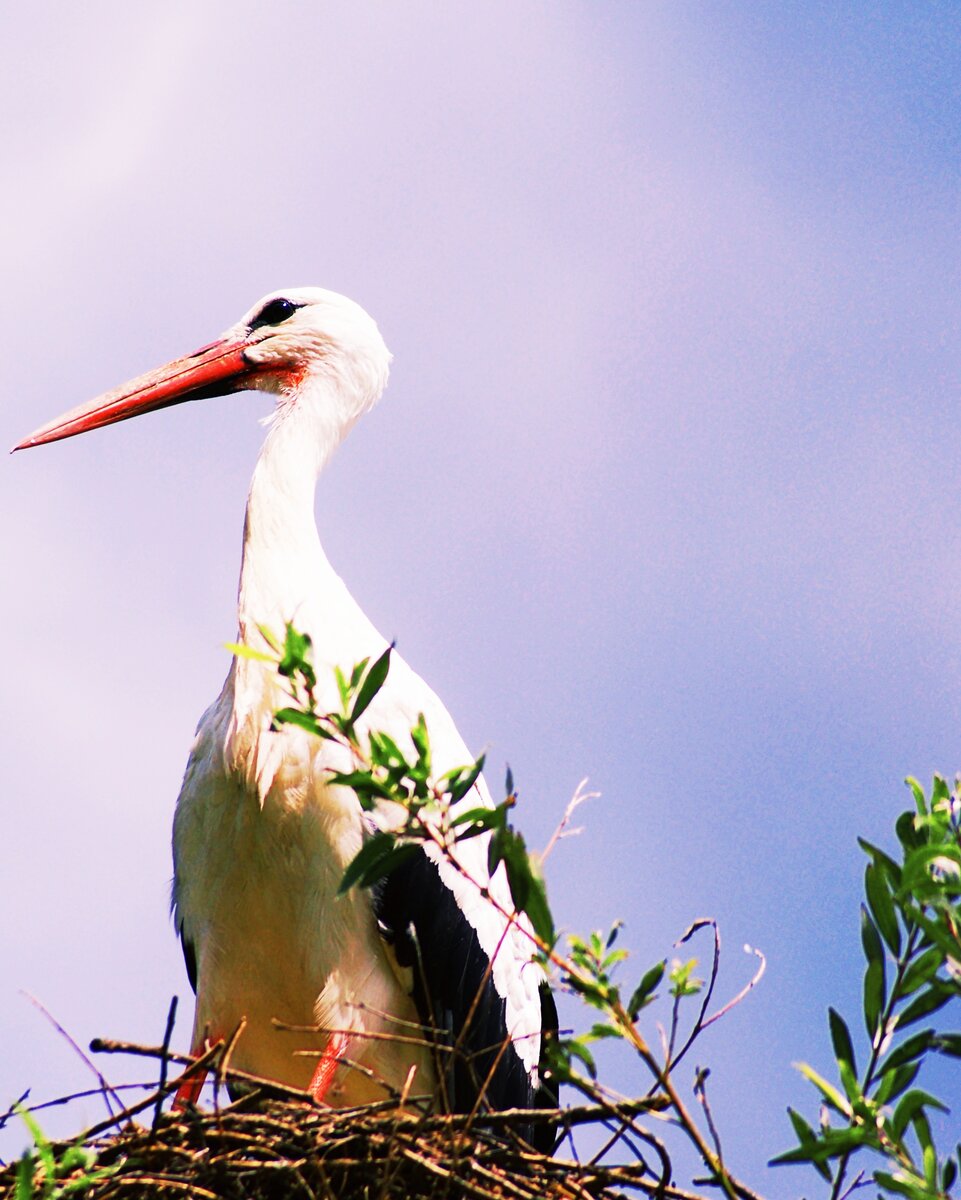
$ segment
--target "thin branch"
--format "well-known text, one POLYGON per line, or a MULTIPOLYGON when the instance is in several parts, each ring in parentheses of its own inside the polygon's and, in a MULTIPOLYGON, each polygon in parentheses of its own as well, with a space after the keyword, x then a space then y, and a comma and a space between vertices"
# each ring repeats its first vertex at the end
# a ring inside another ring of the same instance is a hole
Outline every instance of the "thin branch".
POLYGON ((702 1029, 706 1029, 743 1001, 750 992, 760 981, 766 970, 766 957, 762 951, 745 943, 744 949, 745 953, 754 954, 760 961, 759 966, 751 980, 728 1002, 702 1024, 702 1029))
POLYGON ((112 1115, 112 1110, 108 1096, 113 1095, 118 1107, 123 1108, 122 1101, 97 1067, 75 1040, 56 1019, 44 1005, 41 1001, 26 991, 21 992, 47 1019, 72 1048, 81 1060, 96 1077, 100 1087, 108 1113, 112 1115))
POLYGON ((706 1082, 710 1073, 709 1069, 697 1068, 695 1077, 694 1092, 704 1111, 706 1120, 714 1145, 717 1156, 717 1160, 722 1172, 724 1171, 723 1164, 723 1154, 718 1131, 714 1122, 706 1091, 706 1082))
POLYGON ((167 1017, 164 1036, 161 1049, 159 1081, 157 1096, 157 1102, 151 1127, 152 1134, 156 1135, 162 1112, 162 1103, 167 1076, 169 1049, 177 1011, 178 999, 175 994, 171 999, 167 1017))
MULTIPOLYGON (((27 1088, 20 1096, 17 1100, 13 1101, 5 1113, 0 1118, 0 1131, 4 1128, 11 1117, 16 1116, 19 1110, 24 1104, 29 1097, 31 1089, 27 1088)), ((35 1107, 39 1108, 44 1106, 31 1106, 31 1111, 35 1111, 35 1107)), ((97 1094, 100 1089, 98 1089, 87 1094, 97 1094)))
POLYGON ((247 1024, 247 1018, 242 1016, 224 1045, 215 1067, 215 1090, 221 1088, 228 1076, 230 1059, 238 1041, 247 1024))
MULTIPOLYGON (((675 944, 676 947, 684 944, 699 930, 708 925, 712 928, 714 945, 712 966, 708 982, 704 992, 700 1011, 687 1040, 675 1057, 671 1058, 669 1064, 670 1069, 675 1069, 705 1026, 704 1017, 714 992, 719 970, 721 946, 720 931, 716 920, 712 918, 701 918, 694 922, 675 944)), ((674 1028, 672 1024, 671 1048, 673 1048, 674 1028)))
POLYGON ((586 777, 580 781, 559 822, 540 856, 541 864, 546 860, 559 840, 566 837, 578 835, 583 830, 568 828, 575 810, 583 803, 589 800, 600 798, 600 792, 587 792, 583 790, 587 786, 588 779, 586 777))
MULTIPOLYGON (((78 1100, 102 1095, 102 1088, 98 1087, 74 1092, 29 1106, 29 1111, 33 1114, 52 1108, 64 1106, 78 1100)), ((134 1091, 149 1092, 152 1098, 156 1092, 156 1082, 151 1080, 140 1083, 131 1083, 114 1085, 111 1090, 116 1095, 123 1091, 134 1091)), ((11 1107, 0 1119, 0 1130, 11 1116, 16 1115, 15 1106, 11 1107)), ((20 1104, 29 1094, 29 1088, 15 1104, 20 1104)))
MULTIPOLYGON (((124 1109, 107 1120, 88 1127, 81 1135, 81 1140, 86 1142, 110 1128, 118 1127, 133 1116, 155 1104, 157 1100, 156 1093, 152 1092, 146 1099, 124 1109)), ((183 1074, 165 1085, 165 1095, 175 1091, 185 1079, 201 1070, 207 1070, 220 1051, 221 1043, 218 1042, 197 1059, 192 1060, 191 1064, 183 1074)), ((160 1058, 159 1047, 157 1052, 151 1056, 160 1058)))

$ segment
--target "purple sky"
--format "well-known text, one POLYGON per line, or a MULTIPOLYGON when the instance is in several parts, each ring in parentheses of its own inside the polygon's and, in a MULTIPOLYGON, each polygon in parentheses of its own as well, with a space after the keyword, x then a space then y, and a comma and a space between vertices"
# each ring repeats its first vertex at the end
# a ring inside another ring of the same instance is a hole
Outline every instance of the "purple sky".
MULTIPOLYGON (((814 1177, 763 1166, 791 1140, 785 1105, 817 1110, 792 1061, 829 1065, 826 1004, 858 1018, 860 834, 883 841, 908 795, 900 779, 958 769, 961 525, 954 468, 958 455, 961 12, 944 7, 723 4, 258 4, 19 6, 0 19, 8 53, 0 93, 8 120, 0 219, 3 435, 7 446, 64 409, 209 339, 271 288, 312 283, 349 293, 376 317, 396 360, 385 401, 354 433, 319 486, 317 517, 329 556, 374 621, 444 698, 471 747, 488 748, 494 787, 508 759, 523 796, 519 819, 533 845, 543 843, 583 775, 604 795, 582 812, 588 830, 553 856, 548 876, 559 920, 580 931, 624 917, 634 978, 698 915, 716 915, 725 940, 722 991, 735 992, 752 968, 740 945, 760 945, 770 961, 763 987, 703 1041, 717 1117, 733 1169, 770 1196, 797 1195, 814 1177)), ((0 475, 5 758, 0 995, 0 1107, 30 1085, 36 1100, 88 1083, 84 1067, 19 992, 33 992, 83 1045, 95 1034, 158 1042, 171 993, 181 994, 180 1046, 189 1039, 189 990, 167 913, 170 816, 194 726, 227 669, 244 502, 268 401, 247 394, 178 409, 7 460, 0 475)), ((46 1126, 66 1132, 99 1114, 94 1103, 46 1126)), ((647 1085, 622 1061, 613 1076, 624 1090, 647 1085)))

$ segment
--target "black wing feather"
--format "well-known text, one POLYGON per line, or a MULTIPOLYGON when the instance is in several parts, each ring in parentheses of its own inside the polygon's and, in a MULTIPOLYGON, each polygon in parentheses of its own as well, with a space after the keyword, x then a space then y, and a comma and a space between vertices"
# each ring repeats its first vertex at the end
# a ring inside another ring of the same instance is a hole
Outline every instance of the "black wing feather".
POLYGON ((177 930, 180 939, 188 978, 192 989, 196 994, 197 986, 197 964, 195 946, 186 936, 182 923, 180 923, 177 930))
MULTIPOLYGON (((496 991, 488 957, 450 890, 442 880, 436 864, 422 850, 396 867, 373 888, 374 907, 383 938, 390 944, 400 965, 411 970, 414 979, 412 993, 421 1021, 439 1047, 457 1050, 441 1057, 439 1065, 443 1081, 442 1098, 451 1112, 471 1112, 480 1097, 488 1109, 555 1107, 558 1093, 541 1071, 541 1085, 535 1090, 514 1045, 506 1042, 506 1000, 496 991)), ((557 1033, 557 1015, 550 989, 545 983, 541 988, 542 1060, 545 1042, 557 1033)), ((540 1125, 519 1130, 528 1142, 546 1152, 553 1148, 554 1130, 540 1125)))

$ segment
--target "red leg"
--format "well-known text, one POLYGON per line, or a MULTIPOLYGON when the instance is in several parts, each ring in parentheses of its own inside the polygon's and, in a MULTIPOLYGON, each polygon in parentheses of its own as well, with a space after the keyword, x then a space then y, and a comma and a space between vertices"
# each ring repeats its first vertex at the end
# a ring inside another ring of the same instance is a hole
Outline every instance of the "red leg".
POLYGON ((309 1085, 308 1090, 317 1102, 323 1102, 326 1094, 329 1089, 338 1066, 349 1045, 349 1038, 347 1034, 340 1032, 334 1032, 331 1036, 317 1064, 309 1085))
MULTIPOLYGON (((181 1111, 189 1105, 196 1105, 202 1091, 208 1071, 206 1069, 197 1071, 182 1081, 176 1093, 172 1107, 172 1111, 181 1111)), ((210 1046, 210 1038, 204 1038, 190 1050, 190 1057, 195 1060, 202 1056, 210 1046)))

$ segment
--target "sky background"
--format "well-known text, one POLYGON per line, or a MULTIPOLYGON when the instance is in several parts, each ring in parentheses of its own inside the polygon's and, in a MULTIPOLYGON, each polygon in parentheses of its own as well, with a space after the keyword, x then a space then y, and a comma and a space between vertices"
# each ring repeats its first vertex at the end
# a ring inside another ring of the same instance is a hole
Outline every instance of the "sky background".
MULTIPOLYGON (((958 770, 961 591, 959 272, 961 9, 952 4, 332 4, 168 3, 5 6, 0 101, 7 118, 0 209, 0 438, 8 446, 59 412, 213 337, 270 289, 316 283, 352 295, 376 317, 396 360, 385 400, 353 433, 318 487, 317 518, 327 553, 373 621, 446 701, 470 747, 487 750, 495 789, 509 760, 522 797, 518 818, 532 845, 543 845, 582 776, 603 795, 582 811, 585 833, 555 850, 547 874, 559 922, 582 931, 623 917, 633 980, 698 916, 717 917, 725 944, 719 995, 732 995, 752 973, 744 942, 762 948, 770 964, 762 986, 699 1044, 729 1164, 772 1198, 811 1192, 813 1174, 764 1164, 792 1142, 785 1106, 816 1116, 815 1095, 790 1064, 831 1065, 825 1007, 833 1003, 859 1027, 861 835, 883 843, 908 796, 902 777, 958 770)), ((3 774, 0 952, 0 1108, 30 1086, 35 1101, 90 1084, 88 1071, 21 992, 36 995, 83 1046, 95 1035, 158 1043, 171 994, 182 997, 177 1045, 189 1042, 190 992, 168 915, 170 820, 194 726, 228 668, 245 495, 269 401, 253 393, 194 404, 8 459, 0 471, 3 774)), ((44 1124, 68 1133, 101 1115, 93 1101, 44 1124)), ((623 1058, 611 1076, 626 1091, 648 1085, 623 1058)), ((139 1078, 140 1065, 102 1060, 111 1079, 139 1078)), ((0 1134, 0 1154, 19 1148, 20 1130, 0 1134)))

